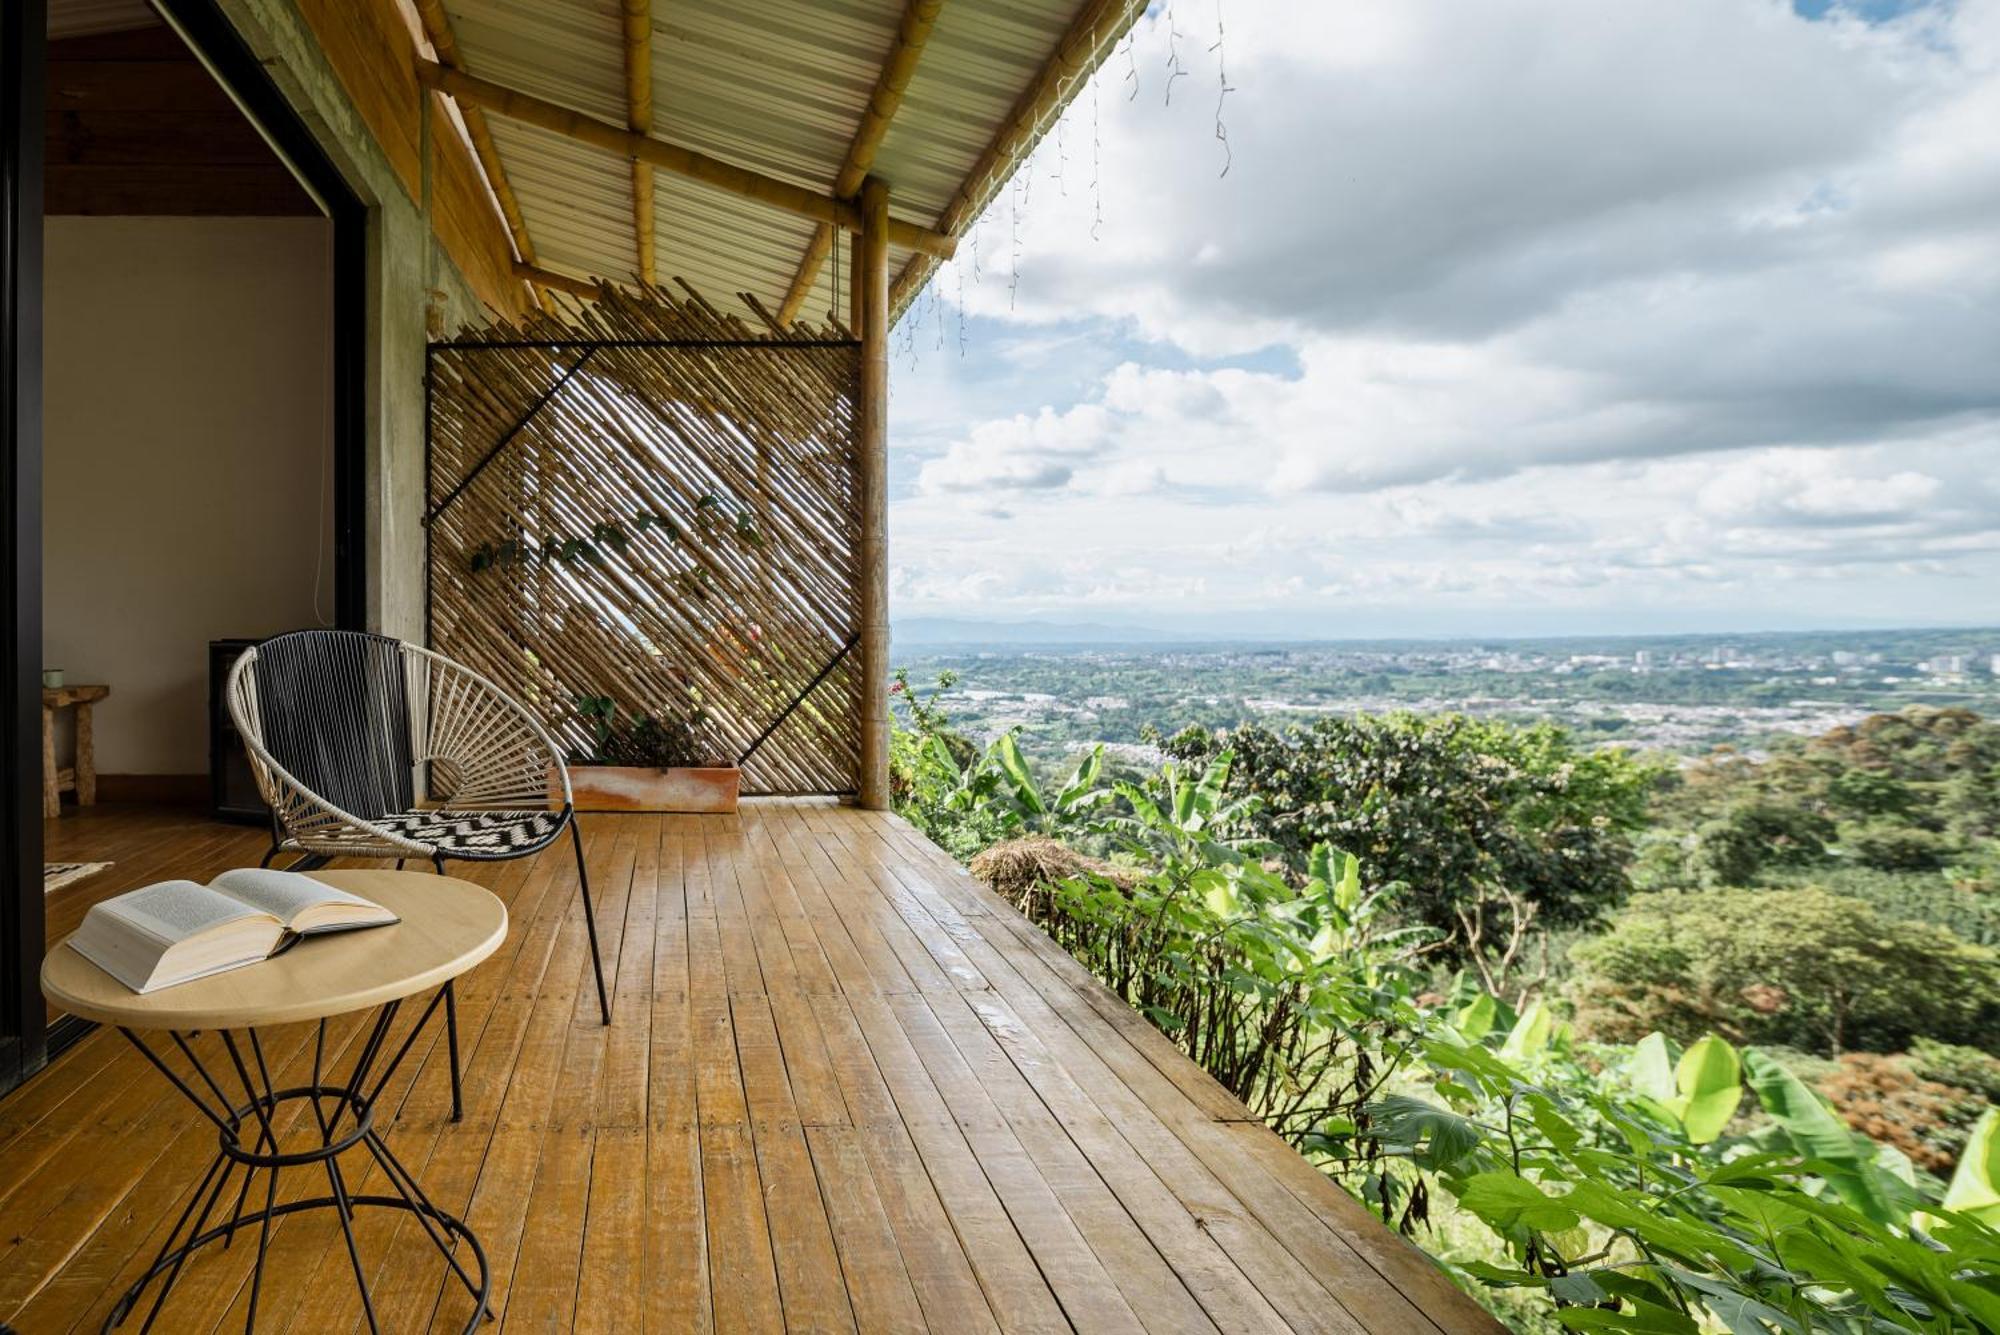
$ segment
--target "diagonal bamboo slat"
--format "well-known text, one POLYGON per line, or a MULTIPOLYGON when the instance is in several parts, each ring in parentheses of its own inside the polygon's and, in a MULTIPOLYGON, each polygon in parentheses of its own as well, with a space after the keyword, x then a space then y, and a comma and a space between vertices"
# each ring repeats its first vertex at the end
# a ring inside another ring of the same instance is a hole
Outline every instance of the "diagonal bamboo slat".
POLYGON ((563 320, 539 315, 469 331, 429 349, 428 617, 431 644, 517 694, 567 746, 588 744, 573 704, 577 696, 610 696, 630 715, 679 716, 698 709, 717 759, 743 764, 746 793, 845 794, 857 788, 861 732, 854 712, 857 630, 859 344, 839 325, 782 327, 746 296, 760 326, 721 313, 682 282, 680 291, 602 289, 594 302, 572 307, 563 320))

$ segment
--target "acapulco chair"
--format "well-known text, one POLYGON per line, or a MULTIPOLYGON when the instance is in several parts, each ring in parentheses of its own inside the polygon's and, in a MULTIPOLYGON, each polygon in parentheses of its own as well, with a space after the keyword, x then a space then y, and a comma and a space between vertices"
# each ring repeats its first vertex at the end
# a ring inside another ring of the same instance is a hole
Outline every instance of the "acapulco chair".
MULTIPOLYGON (((556 741, 537 718, 483 675, 429 650, 390 637, 345 630, 303 630, 268 639, 238 657, 226 683, 225 696, 273 820, 273 841, 263 865, 284 852, 300 853, 314 866, 332 857, 427 859, 441 875, 447 860, 498 861, 530 856, 550 846, 567 830, 572 838, 602 1021, 609 1025, 610 1014, 590 888, 568 773, 556 741)), ((462 1116, 454 995, 448 983, 445 997, 455 1121, 462 1116)))

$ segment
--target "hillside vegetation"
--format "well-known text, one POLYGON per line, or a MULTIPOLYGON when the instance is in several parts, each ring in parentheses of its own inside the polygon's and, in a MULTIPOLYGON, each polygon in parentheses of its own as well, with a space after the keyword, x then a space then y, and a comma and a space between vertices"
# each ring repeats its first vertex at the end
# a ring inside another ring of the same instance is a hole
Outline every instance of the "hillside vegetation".
POLYGON ((900 681, 895 773, 899 810, 1009 897, 1263 1118, 1521 1330, 1750 1331, 2000 1330, 2000 754, 2000 726, 1962 708, 1907 707, 1752 756, 1722 749, 1689 766, 1617 749, 1585 749, 1559 726, 1404 713, 1151 736, 1162 764, 1122 768, 1097 748, 1057 774, 1030 762, 1010 732, 980 747, 952 729, 948 696, 900 681))

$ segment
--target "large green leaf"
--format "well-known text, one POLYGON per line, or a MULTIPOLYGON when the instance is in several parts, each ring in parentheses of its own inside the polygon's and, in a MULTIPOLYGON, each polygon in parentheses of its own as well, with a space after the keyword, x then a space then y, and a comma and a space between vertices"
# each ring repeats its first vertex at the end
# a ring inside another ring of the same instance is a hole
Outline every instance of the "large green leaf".
POLYGON ((1374 1133, 1386 1143, 1397 1147, 1427 1168, 1438 1171, 1447 1170, 1471 1153, 1481 1141, 1481 1131, 1470 1119, 1412 1096, 1393 1093, 1368 1107, 1374 1133))
POLYGON ((1555 1016, 1539 998, 1523 1011, 1500 1049, 1500 1055, 1503 1060, 1518 1060, 1538 1055, 1547 1047, 1554 1032, 1555 1016))
POLYGON ((994 746, 995 759, 1009 780, 1015 801, 1031 814, 1040 815, 1045 813, 1046 807, 1013 732, 1001 734, 994 746))
POLYGON ((1942 1202, 1945 1208, 1967 1214, 1990 1226, 2000 1227, 2000 1107, 1989 1107, 1975 1125, 1942 1202))
POLYGON ((1798 1153, 1815 1163, 1837 1195, 1851 1207, 1878 1223, 1900 1225, 1907 1222, 1916 1198, 1907 1186, 1874 1164, 1874 1143, 1850 1130, 1813 1091, 1776 1060, 1753 1048, 1743 1054, 1750 1081, 1764 1108, 1782 1128, 1798 1153))
POLYGON ((1716 1139, 1734 1116, 1743 1096, 1738 1055, 1730 1043, 1709 1034, 1687 1049, 1674 1071, 1676 1091, 1667 1106, 1679 1118, 1691 1143, 1704 1145, 1716 1139))
POLYGON ((1549 1196, 1537 1185, 1511 1172, 1496 1171, 1473 1175, 1458 1193, 1459 1203, 1496 1229, 1506 1233, 1522 1229, 1538 1232, 1549 1232, 1575 1227, 1579 1221, 1578 1213, 1558 1199, 1549 1196))
POLYGON ((1057 810, 1068 811, 1092 796, 1102 770, 1104 755, 1104 746, 1100 743, 1094 747, 1078 765, 1061 790, 1056 801, 1057 810))
POLYGON ((1635 1045, 1627 1067, 1637 1092, 1664 1108, 1676 1098, 1679 1092, 1675 1076, 1674 1064, 1666 1037, 1657 1031, 1649 1034, 1635 1045))
POLYGON ((1476 1042, 1493 1032, 1499 1022, 1500 1004, 1491 994, 1483 993, 1454 1014, 1453 1024, 1468 1039, 1476 1042))

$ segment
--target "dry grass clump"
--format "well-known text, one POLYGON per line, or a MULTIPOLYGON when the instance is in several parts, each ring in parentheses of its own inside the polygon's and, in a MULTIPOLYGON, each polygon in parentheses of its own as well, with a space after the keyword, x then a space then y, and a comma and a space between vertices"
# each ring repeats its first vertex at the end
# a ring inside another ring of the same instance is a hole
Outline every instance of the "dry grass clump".
POLYGON ((1046 907, 1048 887, 1061 880, 1086 875, 1104 876, 1122 885, 1130 884, 1135 872, 1078 852, 1058 840, 1044 836, 1028 836, 996 843, 972 859, 968 869, 1032 920, 1046 907))

